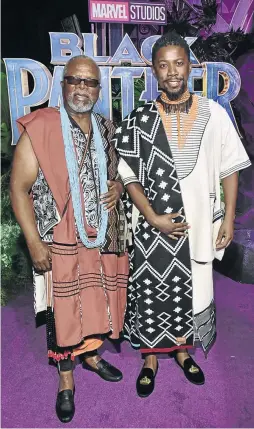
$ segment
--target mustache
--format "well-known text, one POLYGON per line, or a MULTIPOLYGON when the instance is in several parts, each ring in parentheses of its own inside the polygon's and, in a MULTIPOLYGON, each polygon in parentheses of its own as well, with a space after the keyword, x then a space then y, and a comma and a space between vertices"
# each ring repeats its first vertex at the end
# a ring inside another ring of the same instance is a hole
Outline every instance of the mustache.
POLYGON ((90 96, 85 92, 75 92, 74 91, 73 96, 77 95, 80 96, 84 96, 90 99, 90 96))
POLYGON ((184 80, 183 78, 167 78, 169 79, 165 79, 164 82, 172 82, 172 81, 176 82, 180 82, 184 80))

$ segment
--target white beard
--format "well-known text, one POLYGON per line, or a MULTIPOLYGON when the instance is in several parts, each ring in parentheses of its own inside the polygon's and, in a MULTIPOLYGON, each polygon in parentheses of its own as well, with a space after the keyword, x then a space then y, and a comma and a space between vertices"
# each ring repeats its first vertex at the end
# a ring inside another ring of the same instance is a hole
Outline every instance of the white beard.
POLYGON ((85 113, 92 110, 95 103, 91 101, 90 101, 85 105, 81 105, 73 103, 74 102, 70 99, 68 99, 67 102, 69 106, 74 112, 79 113, 85 113))

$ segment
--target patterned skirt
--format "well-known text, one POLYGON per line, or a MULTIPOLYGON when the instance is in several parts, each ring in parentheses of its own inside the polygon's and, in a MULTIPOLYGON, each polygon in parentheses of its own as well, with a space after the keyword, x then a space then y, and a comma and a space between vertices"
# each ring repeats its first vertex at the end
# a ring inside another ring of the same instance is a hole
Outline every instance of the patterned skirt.
MULTIPOLYGON (((106 334, 113 339, 118 339, 123 328, 126 305, 126 301, 129 265, 127 253, 120 256, 113 254, 100 254, 99 249, 87 249, 82 246, 82 258, 79 258, 79 270, 78 281, 72 284, 61 282, 60 287, 55 281, 53 284, 51 273, 47 273, 45 277, 47 285, 47 332, 48 352, 49 356, 57 360, 61 359, 70 353, 74 355, 73 350, 81 346, 85 339, 94 338, 106 334)), ((56 248, 54 245, 54 252, 56 248)))

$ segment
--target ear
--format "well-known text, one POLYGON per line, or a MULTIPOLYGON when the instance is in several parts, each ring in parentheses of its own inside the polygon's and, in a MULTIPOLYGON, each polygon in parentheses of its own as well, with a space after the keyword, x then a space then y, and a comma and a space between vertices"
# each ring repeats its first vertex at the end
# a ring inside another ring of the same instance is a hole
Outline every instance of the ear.
POLYGON ((152 72, 154 77, 156 78, 156 72, 154 66, 153 65, 151 66, 152 72))
POLYGON ((60 82, 62 89, 64 86, 64 81, 62 81, 60 82))

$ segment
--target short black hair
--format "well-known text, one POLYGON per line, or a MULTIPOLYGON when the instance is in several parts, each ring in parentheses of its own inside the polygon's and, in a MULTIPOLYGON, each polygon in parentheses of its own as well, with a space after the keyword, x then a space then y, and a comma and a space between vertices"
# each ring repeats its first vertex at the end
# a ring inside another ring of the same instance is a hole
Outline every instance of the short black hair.
POLYGON ((159 50, 160 49, 167 46, 179 46, 183 48, 184 48, 190 62, 190 51, 188 43, 179 34, 174 31, 165 34, 158 39, 155 43, 152 50, 152 62, 154 65, 156 55, 159 50))

